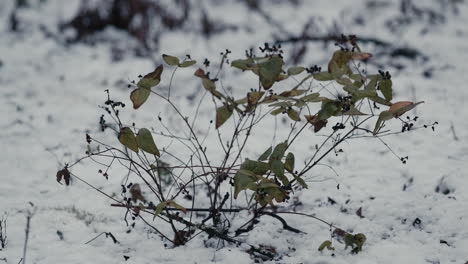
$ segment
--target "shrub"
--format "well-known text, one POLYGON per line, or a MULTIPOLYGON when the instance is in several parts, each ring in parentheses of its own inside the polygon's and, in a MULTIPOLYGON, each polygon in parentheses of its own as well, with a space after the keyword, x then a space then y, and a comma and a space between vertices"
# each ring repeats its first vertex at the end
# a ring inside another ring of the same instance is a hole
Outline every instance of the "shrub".
MULTIPOLYGON (((317 66, 284 68, 283 52, 280 46, 266 44, 260 48, 262 56, 255 56, 252 50, 246 52, 246 58, 229 62, 229 49, 221 54, 221 63, 215 76, 200 68, 194 73, 214 103, 215 133, 223 153, 216 153, 221 160, 209 156, 207 137, 195 129, 194 124, 177 106, 171 96, 171 89, 176 69, 186 70, 197 63, 188 56, 183 59, 163 54, 162 59, 173 69, 167 95, 154 88, 160 83, 164 68, 163 64, 129 85, 133 89, 130 96, 134 109, 139 109, 151 95, 158 97, 158 105, 164 103, 170 107, 184 127, 182 137, 169 128, 164 134, 121 119, 120 112, 126 104, 112 99, 109 94, 104 107, 107 116, 115 120, 115 124, 106 123, 104 114, 100 122, 102 130, 113 129, 118 136, 117 140, 122 144, 105 143, 87 134, 88 151, 85 156, 73 164, 67 165, 57 173, 57 181, 69 184, 71 178, 85 181, 70 171, 72 167, 86 159, 91 159, 103 167, 99 172, 107 178, 107 170, 118 162, 127 169, 131 182, 122 186, 122 201, 102 192, 116 202, 112 205, 122 207, 133 214, 133 219, 139 218, 163 238, 175 246, 186 244, 200 231, 211 237, 235 244, 244 244, 239 235, 253 230, 261 217, 267 215, 276 218, 286 230, 297 233, 303 232, 289 225, 280 215, 293 214, 317 219, 328 225, 335 236, 355 253, 361 251, 366 238, 364 234, 351 234, 317 217, 287 209, 287 202, 293 194, 308 188, 305 176, 328 155, 339 151, 338 146, 349 139, 364 136, 376 138, 392 133, 400 133, 417 128, 412 126, 417 118, 404 120, 399 117, 423 102, 393 102, 393 92, 391 74, 381 71, 375 74, 368 74, 361 69, 360 62, 368 60, 372 55, 361 51, 354 36, 344 37, 338 45, 340 49, 334 52, 325 70, 317 66), (264 146, 261 156, 244 159, 246 146, 256 141, 252 133, 253 128, 266 129, 273 116, 283 115, 291 121, 286 137, 273 146, 264 146), (239 71, 258 79, 258 87, 249 91, 241 98, 235 98, 227 93, 218 77, 226 64, 239 71), (309 127, 316 133, 327 133, 320 144, 316 145, 313 153, 305 157, 294 152, 294 146, 311 133, 309 127), (341 91, 335 97, 328 97, 315 90, 311 83, 318 83, 323 90, 330 84, 341 91), (295 86, 285 91, 280 91, 275 84, 293 76, 302 78, 295 86), (246 209, 252 218, 244 223, 236 223, 237 229, 232 228, 233 215, 246 209), (160 138, 168 138, 178 143, 183 147, 172 150, 157 143, 160 138), (398 132, 387 130, 386 124, 396 119, 402 121, 402 130, 398 132), (373 129, 365 128, 374 119, 373 129), (304 161, 305 166, 298 166, 297 160, 304 161), (230 133, 229 137, 222 136, 221 132, 230 133), (247 199, 240 199, 240 194, 247 199), (145 218, 152 215, 152 220, 145 218)), ((276 257, 276 251, 260 245, 250 245, 250 253, 269 259, 276 257)), ((326 241, 318 248, 333 250, 332 241, 326 241)), ((205 59, 204 64, 207 70, 210 62, 205 59)), ((404 164, 407 158, 399 157, 404 164)), ((194 109, 195 117, 199 109, 194 109)))

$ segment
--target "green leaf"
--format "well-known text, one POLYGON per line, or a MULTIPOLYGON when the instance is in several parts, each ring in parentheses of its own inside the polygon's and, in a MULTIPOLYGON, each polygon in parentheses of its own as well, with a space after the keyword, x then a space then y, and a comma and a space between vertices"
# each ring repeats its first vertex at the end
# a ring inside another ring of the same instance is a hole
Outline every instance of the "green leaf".
POLYGON ((151 90, 150 89, 142 88, 138 88, 134 90, 133 90, 130 95, 130 100, 132 101, 134 110, 135 109, 138 109, 148 98, 151 92, 151 90))
POLYGON ((389 120, 394 117, 393 113, 390 111, 382 111, 379 115, 379 117, 375 125, 375 127, 373 132, 374 136, 381 128, 383 122, 387 120, 389 120))
POLYGON ((238 68, 242 70, 249 70, 253 68, 254 64, 254 63, 253 59, 249 58, 247 59, 241 59, 232 61, 231 64, 232 67, 238 68))
POLYGON ((290 74, 290 76, 293 75, 297 75, 303 72, 306 69, 303 67, 292 67, 290 68, 289 68, 287 72, 289 76, 290 74))
POLYGON ((267 105, 270 107, 280 107, 287 108, 292 106, 293 104, 291 102, 281 101, 283 102, 278 102, 267 105))
POLYGON ((353 83, 350 79, 343 77, 338 79, 335 81, 339 84, 344 85, 353 85, 353 83))
POLYGON ((368 76, 370 80, 368 84, 366 85, 365 90, 371 90, 375 91, 378 81, 382 80, 382 76, 379 74, 375 74, 377 75, 372 75, 368 76))
POLYGON ((154 216, 153 221, 154 219, 154 218, 158 216, 168 205, 168 204, 166 201, 164 202, 159 203, 156 207, 156 209, 154 213, 154 216))
POLYGON ((254 174, 252 177, 253 172, 247 170, 241 169, 235 174, 234 179, 234 199, 237 199, 238 194, 243 190, 249 189, 248 188, 248 186, 257 181, 254 174))
POLYGON ((269 159, 269 162, 271 170, 275 173, 276 177, 280 179, 283 183, 284 185, 288 185, 289 184, 289 180, 287 178, 284 174, 284 165, 282 161, 281 160, 283 157, 288 145, 287 141, 278 144, 274 149, 269 159))
POLYGON ((364 113, 363 113, 358 110, 357 108, 353 107, 351 107, 350 110, 347 111, 342 113, 342 115, 352 116, 356 116, 369 115, 364 113))
POLYGON ((155 155, 159 157, 160 153, 154 141, 151 133, 148 129, 144 128, 140 128, 137 135, 136 140, 139 148, 148 153, 150 153, 155 155))
POLYGON ((319 251, 323 251, 326 247, 329 250, 335 250, 333 246, 332 248, 332 242, 329 240, 324 241, 321 245, 320 245, 318 249, 319 251))
POLYGON ((270 146, 259 158, 258 160, 260 161, 267 160, 270 155, 272 152, 272 146, 270 146))
POLYGON ((271 170, 271 171, 275 173, 276 176, 285 186, 289 184, 289 180, 287 178, 284 174, 285 167, 284 169, 284 163, 280 160, 274 160, 270 162, 271 170))
POLYGON ((387 79, 380 81, 379 84, 380 91, 381 91, 386 101, 391 101, 393 96, 392 93, 392 81, 387 79))
POLYGON ((264 62, 259 63, 257 64, 258 68, 258 73, 260 80, 261 83, 264 89, 267 90, 271 88, 274 83, 278 78, 282 71, 282 68, 283 62, 282 58, 277 55, 275 55, 270 58, 269 58, 264 62))
POLYGON ((192 65, 196 64, 196 60, 187 60, 178 65, 179 67, 184 68, 192 66, 192 65))
POLYGON ((353 253, 357 253, 363 250, 362 249, 362 248, 366 240, 366 236, 365 235, 361 233, 354 235, 348 233, 344 235, 343 239, 345 243, 345 250, 349 246, 353 248, 351 252, 353 253))
POLYGON ((213 93, 216 89, 216 84, 214 82, 207 78, 202 78, 202 84, 205 89, 213 93))
POLYGON ((334 78, 332 74, 328 72, 319 72, 321 73, 317 73, 313 74, 314 79, 318 81, 329 81, 334 80, 334 78))
POLYGON ((162 56, 164 61, 169 65, 174 66, 178 66, 180 62, 178 58, 177 57, 164 54, 162 56))
POLYGON ((389 102, 383 98, 382 98, 377 95, 373 95, 375 96, 369 96, 368 98, 373 101, 380 104, 390 106, 393 104, 390 102, 389 102))
POLYGON ((286 141, 281 143, 280 143, 274 148, 273 152, 270 157, 270 160, 276 159, 277 160, 281 160, 283 157, 288 145, 288 142, 286 141))
POLYGON ((148 89, 148 90, 157 85, 160 83, 161 75, 163 71, 163 65, 159 65, 154 71, 147 74, 137 83, 137 87, 141 88, 148 89))
POLYGON ((118 141, 119 139, 120 143, 132 150, 138 153, 138 146, 135 135, 134 134, 132 130, 128 127, 123 127, 125 128, 122 128, 118 136, 118 141))
POLYGON ((240 169, 243 169, 251 172, 255 175, 262 175, 266 173, 270 168, 269 164, 261 161, 257 161, 248 159, 246 159, 241 165, 240 169))
POLYGON ((280 107, 281 108, 278 108, 270 112, 272 113, 269 114, 273 115, 277 115, 284 112, 284 109, 280 107))
POLYGON ((292 174, 295 179, 302 187, 307 189, 308 187, 308 186, 302 178, 294 174, 292 174))
POLYGON ((319 98, 320 94, 318 93, 312 93, 310 94, 305 96, 301 98, 298 99, 306 102, 318 102, 322 100, 320 99, 319 98))
POLYGON ((233 112, 233 110, 230 106, 226 105, 223 106, 216 109, 216 121, 215 128, 217 129, 225 123, 231 116, 233 112))
POLYGON ((294 171, 295 159, 294 154, 291 152, 289 152, 286 157, 285 164, 285 169, 290 172, 292 172, 294 171))
POLYGON ((299 113, 291 108, 292 109, 289 109, 287 113, 290 118, 294 121, 301 121, 299 114, 299 113))
POLYGON ((168 200, 170 201, 166 201, 168 205, 180 210, 185 213, 187 212, 187 209, 184 207, 180 205, 174 201, 172 200, 168 200))
POLYGON ((322 104, 321 109, 317 114, 319 119, 321 120, 325 120, 339 113, 340 112, 340 108, 335 104, 337 102, 330 100, 328 101, 323 101, 322 104))

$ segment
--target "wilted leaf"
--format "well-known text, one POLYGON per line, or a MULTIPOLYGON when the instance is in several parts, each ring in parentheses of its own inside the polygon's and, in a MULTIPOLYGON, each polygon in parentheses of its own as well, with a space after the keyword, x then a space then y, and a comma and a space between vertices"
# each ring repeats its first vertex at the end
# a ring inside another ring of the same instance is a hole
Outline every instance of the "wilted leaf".
POLYGON ((326 127, 326 125, 328 122, 328 120, 322 120, 316 115, 304 115, 304 116, 308 122, 312 124, 314 127, 314 132, 316 133, 320 131, 323 127, 326 127))
POLYGON ((123 127, 125 128, 122 128, 118 136, 118 139, 123 145, 132 150, 135 152, 138 152, 138 146, 135 135, 134 134, 132 130, 128 127, 123 127))
POLYGON ((301 120, 299 115, 297 111, 296 111, 291 108, 292 109, 289 109, 287 113, 290 118, 294 121, 299 121, 301 120))
POLYGON ((161 75, 163 71, 163 65, 159 65, 153 72, 147 74, 137 83, 137 87, 141 88, 148 89, 148 90, 157 85, 160 83, 161 75))
POLYGON ((372 54, 368 53, 360 52, 352 52, 351 59, 354 60, 365 60, 370 58, 371 56, 372 58, 372 54))
POLYGON ((270 155, 272 152, 272 147, 270 146, 259 158, 258 160, 260 161, 267 160, 270 155))
POLYGON ((199 68, 195 71, 194 75, 200 78, 207 78, 207 77, 203 69, 199 68))
POLYGON ((252 106, 257 104, 257 103, 261 98, 264 94, 266 92, 249 92, 247 95, 247 97, 248 105, 252 106))
POLYGON ((289 76, 290 75, 297 75, 303 72, 306 69, 303 67, 292 67, 290 68, 289 68, 287 72, 289 76))
POLYGON ((139 148, 140 148, 144 151, 155 155, 159 157, 160 153, 154 141, 151 133, 148 129, 144 128, 140 128, 138 132, 136 139, 139 148))
POLYGON ((379 85, 380 91, 381 91, 384 97, 387 101, 391 101, 393 96, 392 93, 392 81, 387 79, 379 81, 379 85))
POLYGON ((140 185, 137 183, 136 183, 132 185, 129 191, 132 199, 136 202, 139 200, 143 202, 146 202, 146 200, 143 195, 141 191, 140 185))
POLYGON ((424 103, 424 101, 422 101, 415 103, 408 101, 403 101, 399 102, 393 103, 389 110, 391 112, 392 112, 395 117, 398 117, 411 110, 421 103, 424 103))
POLYGON ((323 251, 326 247, 329 250, 336 250, 334 249, 336 248, 332 247, 332 242, 329 240, 324 241, 321 245, 320 245, 318 249, 319 251, 323 251))
POLYGON ((180 65, 179 64, 180 62, 178 58, 177 57, 164 54, 162 56, 164 61, 169 65, 174 66, 180 65))
POLYGON ((285 164, 285 169, 290 172, 293 172, 294 170, 295 162, 295 158, 293 153, 291 152, 289 152, 286 157, 285 164))
POLYGON ((233 110, 230 106, 226 105, 223 106, 216 109, 216 121, 215 128, 217 129, 225 123, 231 116, 233 112, 233 110))
POLYGON ((71 176, 69 171, 67 167, 62 168, 64 169, 58 171, 56 175, 57 182, 61 183, 62 178, 64 179, 65 183, 67 186, 70 185, 71 176))
POLYGON ((187 60, 178 65, 179 67, 184 68, 192 66, 192 65, 196 64, 196 60, 187 60))

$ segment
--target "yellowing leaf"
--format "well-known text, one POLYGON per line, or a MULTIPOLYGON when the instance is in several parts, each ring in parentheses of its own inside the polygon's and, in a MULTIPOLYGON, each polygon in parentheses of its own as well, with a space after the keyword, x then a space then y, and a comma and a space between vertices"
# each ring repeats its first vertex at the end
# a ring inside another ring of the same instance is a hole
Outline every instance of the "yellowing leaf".
POLYGON ((178 65, 179 67, 184 68, 189 67, 197 63, 196 62, 195 60, 187 60, 178 65))
POLYGON ((319 72, 321 73, 317 73, 313 74, 314 79, 318 81, 329 81, 334 80, 334 78, 332 74, 328 72, 319 72))
POLYGON ((169 65, 174 66, 180 65, 179 64, 180 62, 178 58, 177 57, 164 54, 162 56, 164 61, 169 65))
POLYGON ((170 201, 166 201, 168 205, 180 210, 184 213, 188 212, 186 211, 188 210, 184 207, 180 205, 174 201, 172 200, 168 200, 170 201))
POLYGON ((132 130, 128 127, 123 127, 125 128, 122 128, 118 136, 118 139, 122 144, 135 152, 138 152, 138 146, 135 135, 134 134, 132 130))
POLYGON ((395 117, 398 117, 411 110, 421 103, 424 103, 424 101, 422 101, 415 103, 408 101, 403 101, 392 104, 392 105, 389 110, 391 112, 392 112, 395 117))
POLYGON ((290 68, 289 68, 287 72, 289 76, 290 74, 290 76, 293 75, 297 75, 303 72, 306 69, 303 67, 292 67, 290 68))
POLYGON ((256 105, 259 100, 263 96, 265 92, 249 92, 247 95, 248 106, 249 105, 256 105))
POLYGON ((297 111, 293 110, 294 109, 289 109, 287 113, 290 118, 294 121, 301 121, 300 117, 297 111))
POLYGON ((136 139, 139 148, 140 148, 144 151, 155 155, 159 157, 160 153, 157 147, 154 142, 151 132, 147 129, 145 128, 141 128, 138 132, 136 139))

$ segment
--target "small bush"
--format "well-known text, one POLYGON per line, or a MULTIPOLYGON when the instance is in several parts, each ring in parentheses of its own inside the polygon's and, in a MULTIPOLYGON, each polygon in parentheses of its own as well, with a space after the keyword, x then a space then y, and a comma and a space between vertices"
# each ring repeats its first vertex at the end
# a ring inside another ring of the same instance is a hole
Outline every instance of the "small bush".
MULTIPOLYGON (((69 184, 71 177, 85 181, 70 171, 77 164, 89 158, 103 168, 98 171, 107 178, 108 169, 122 164, 128 172, 129 181, 122 185, 122 199, 103 193, 116 202, 112 205, 124 208, 134 219, 139 218, 164 239, 176 246, 186 244, 201 231, 209 238, 214 238, 235 244, 246 244, 239 236, 254 229, 264 215, 277 219, 284 229, 296 233, 302 233, 300 229, 290 226, 281 215, 292 214, 315 218, 328 225, 334 236, 351 248, 353 253, 361 251, 366 239, 365 234, 351 234, 317 217, 288 209, 288 201, 294 195, 308 188, 306 177, 326 156, 340 152, 339 145, 351 138, 360 137, 379 138, 384 135, 399 133, 418 128, 414 125, 418 117, 403 119, 399 118, 422 102, 393 102, 393 89, 391 76, 388 71, 369 74, 362 70, 360 64, 373 55, 362 51, 356 43, 356 36, 343 37, 325 69, 317 66, 284 68, 283 52, 280 46, 266 44, 260 48, 262 56, 255 56, 252 50, 246 52, 246 58, 230 61, 230 50, 221 53, 221 62, 215 74, 208 72, 210 61, 204 60, 205 70, 198 68, 194 74, 211 98, 200 101, 202 105, 211 99, 214 105, 213 112, 214 121, 213 137, 207 140, 208 134, 200 133, 195 127, 196 117, 189 119, 174 102, 171 92, 176 69, 187 71, 198 62, 188 56, 183 59, 164 54, 162 58, 172 71, 167 95, 156 89, 165 71, 163 64, 129 85, 133 89, 130 96, 134 109, 139 109, 151 95, 159 98, 158 105, 166 104, 175 114, 171 119, 177 118, 184 128, 179 131, 168 129, 164 134, 151 128, 151 123, 141 127, 131 120, 122 120, 120 113, 126 104, 108 97, 103 108, 107 112, 100 119, 101 130, 112 129, 118 136, 107 144, 88 134, 86 138, 88 149, 86 155, 77 162, 66 166, 57 173, 57 181, 69 184), (272 146, 265 146, 258 151, 261 155, 244 159, 246 146, 256 142, 252 132, 255 127, 261 130, 270 129, 273 116, 285 116, 291 121, 286 136, 272 146), (223 87, 218 77, 226 64, 236 71, 241 71, 258 80, 258 87, 246 92, 244 97, 234 99, 223 87), (305 143, 312 133, 309 128, 315 133, 325 133, 322 142, 316 145, 314 152, 307 156, 294 152, 295 145, 305 143), (300 78, 297 85, 281 92, 276 84, 290 78, 300 78), (252 218, 244 223, 232 224, 234 214, 246 210, 252 218), (221 152, 215 157, 210 157, 206 148, 218 139, 221 152), (160 138, 167 138, 179 144, 180 148, 163 147, 158 143, 160 138), (402 121, 402 131, 389 131, 385 125, 396 120, 402 121), (327 85, 333 85, 338 94, 331 97, 314 89, 326 90, 327 85), (110 124, 104 121, 110 117, 116 124, 110 124), (372 130, 367 127, 372 122, 372 130)), ((251 254, 270 259, 277 257, 276 250, 260 245, 249 245, 251 254)), ((318 248, 333 250, 332 241, 326 241, 318 248)), ((158 116, 162 128, 167 128, 162 121, 164 117, 158 116)), ((405 164, 407 158, 398 157, 405 164)), ((192 112, 198 115, 198 108, 192 112)))

